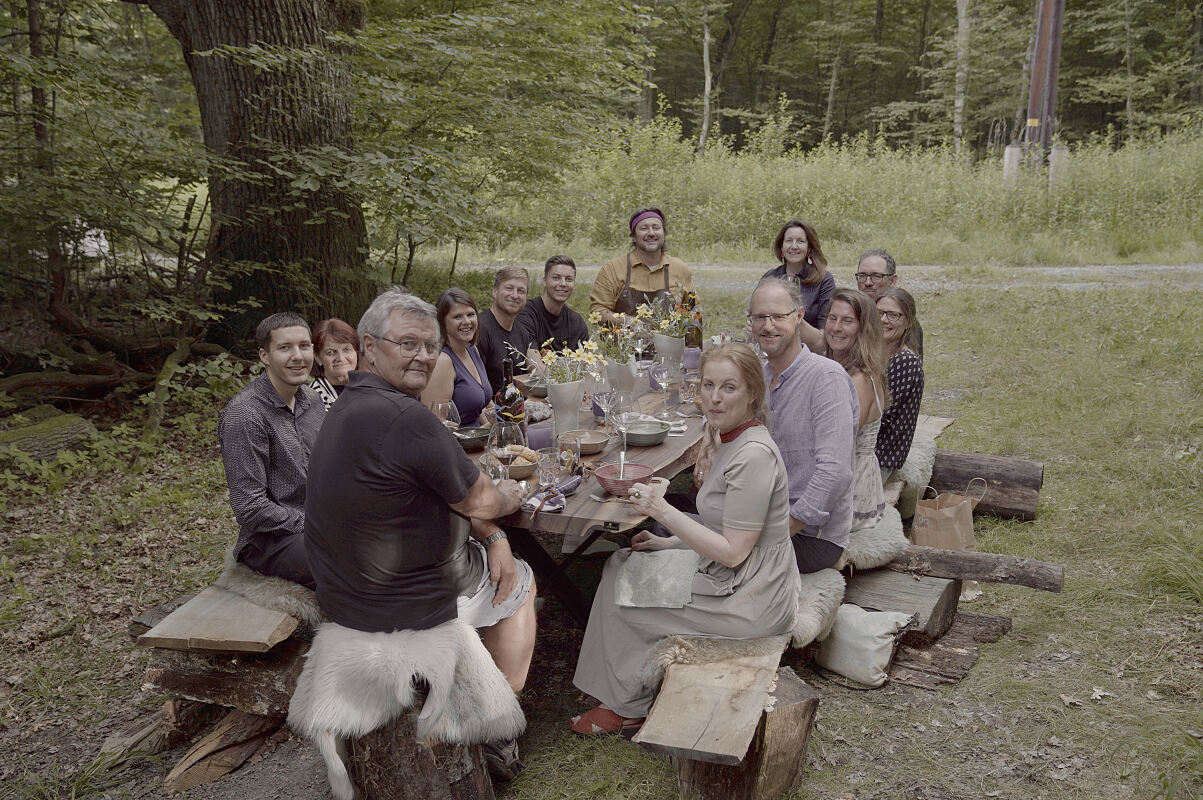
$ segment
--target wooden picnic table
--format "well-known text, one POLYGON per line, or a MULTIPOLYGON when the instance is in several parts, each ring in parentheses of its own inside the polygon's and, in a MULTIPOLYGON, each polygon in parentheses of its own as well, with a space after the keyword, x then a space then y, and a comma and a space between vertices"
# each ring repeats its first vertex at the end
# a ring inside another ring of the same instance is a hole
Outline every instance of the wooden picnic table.
MULTIPOLYGON (((593 499, 593 495, 604 497, 608 495, 592 474, 591 467, 616 459, 622 443, 613 439, 600 454, 581 457, 585 467, 584 480, 576 493, 566 499, 565 508, 560 512, 534 512, 524 509, 500 521, 509 538, 513 551, 527 561, 535 573, 541 590, 550 591, 569 611, 582 628, 587 624, 591 600, 572 583, 564 571, 600 535, 607 532, 624 533, 631 531, 647 518, 632 509, 628 503, 614 501, 602 502, 593 499), (566 536, 584 536, 584 541, 560 564, 533 535, 537 532, 566 536)), ((628 447, 628 460, 651 466, 654 476, 670 478, 694 464, 703 438, 704 421, 699 415, 685 418, 686 428, 684 435, 667 437, 664 443, 650 447, 628 447)), ((636 386, 638 407, 643 413, 654 414, 663 409, 662 394, 651 392, 645 379, 640 379, 636 386)), ((692 405, 682 411, 695 411, 692 405)))

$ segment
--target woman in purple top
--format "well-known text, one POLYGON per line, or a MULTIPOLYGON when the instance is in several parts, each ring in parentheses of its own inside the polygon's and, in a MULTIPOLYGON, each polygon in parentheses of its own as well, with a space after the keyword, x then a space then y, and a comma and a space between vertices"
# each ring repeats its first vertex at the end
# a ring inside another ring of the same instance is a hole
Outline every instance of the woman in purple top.
POLYGON ((824 338, 823 329, 835 286, 835 278, 826 269, 827 262, 815 231, 810 224, 800 220, 790 220, 780 230, 774 242, 773 253, 782 263, 777 267, 766 272, 762 277, 776 277, 790 280, 798 286, 802 294, 804 313, 799 329, 801 340, 810 350, 820 353, 824 353, 824 338))
POLYGON ((475 302, 468 293, 456 286, 446 290, 439 296, 436 306, 440 331, 444 344, 421 399, 423 404, 429 406, 437 402, 453 401, 463 426, 477 426, 482 411, 490 403, 492 395, 484 363, 476 347, 480 329, 475 302))

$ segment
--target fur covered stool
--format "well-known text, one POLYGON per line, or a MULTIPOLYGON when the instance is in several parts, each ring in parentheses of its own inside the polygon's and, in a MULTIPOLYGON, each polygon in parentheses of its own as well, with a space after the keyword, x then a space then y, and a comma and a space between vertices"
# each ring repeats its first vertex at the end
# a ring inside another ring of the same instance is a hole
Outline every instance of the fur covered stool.
POLYGON ((932 438, 915 435, 906 460, 895 474, 904 483, 897 505, 903 519, 909 519, 914 516, 917 500, 931 480, 937 449, 936 441, 932 438))
POLYGON ((427 630, 403 630, 390 633, 357 631, 328 621, 318 629, 291 701, 287 722, 295 731, 314 740, 325 761, 333 794, 340 800, 350 800, 357 795, 367 800, 390 797, 427 798, 494 797, 478 744, 491 740, 516 738, 526 727, 518 700, 473 628, 456 619, 427 630), (419 686, 429 687, 423 702, 419 686))
POLYGON ((311 629, 327 620, 317 603, 314 591, 292 581, 256 572, 235 559, 232 546, 225 553, 223 572, 213 584, 239 595, 260 606, 287 614, 298 619, 311 629))
POLYGON ((894 506, 885 506, 881 518, 875 526, 852 531, 849 545, 837 566, 840 570, 845 566, 850 565, 861 571, 873 569, 886 565, 906 552, 909 542, 904 533, 900 512, 894 506))

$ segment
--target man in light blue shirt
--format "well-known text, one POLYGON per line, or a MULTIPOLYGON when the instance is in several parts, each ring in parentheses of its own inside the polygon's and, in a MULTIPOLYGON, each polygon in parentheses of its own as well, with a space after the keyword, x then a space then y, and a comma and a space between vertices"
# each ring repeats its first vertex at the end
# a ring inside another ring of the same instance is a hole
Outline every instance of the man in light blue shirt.
POLYGON ((836 565, 848 545, 851 525, 854 446, 859 405, 853 382, 837 362, 811 352, 799 339, 798 328, 804 312, 801 294, 791 282, 772 277, 762 279, 751 296, 748 314, 752 332, 769 361, 764 367, 771 421, 770 431, 783 457, 788 477, 792 540, 800 571, 807 573, 836 565))

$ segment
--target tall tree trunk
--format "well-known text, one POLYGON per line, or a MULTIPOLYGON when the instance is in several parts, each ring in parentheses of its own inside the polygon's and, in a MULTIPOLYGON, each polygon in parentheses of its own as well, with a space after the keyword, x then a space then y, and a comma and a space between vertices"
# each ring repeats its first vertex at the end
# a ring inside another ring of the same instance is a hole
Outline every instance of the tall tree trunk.
POLYGON ((373 287, 366 275, 367 230, 358 196, 322 181, 315 190, 297 190, 290 176, 282 176, 260 166, 277 156, 328 145, 345 148, 350 142, 349 76, 336 57, 303 60, 275 69, 260 69, 211 50, 226 47, 243 48, 253 44, 298 49, 325 49, 327 33, 352 30, 362 22, 363 4, 349 0, 127 0, 147 4, 179 42, 196 90, 205 145, 216 161, 209 173, 212 220, 206 258, 230 269, 230 287, 217 293, 217 302, 233 305, 255 297, 259 308, 228 312, 213 338, 228 346, 242 345, 259 317, 288 308, 314 317, 338 315, 355 321, 371 297, 373 287), (238 170, 227 170, 218 162, 233 163, 238 170))
POLYGON ((970 19, 969 12, 970 0, 956 0, 957 18, 956 48, 957 54, 956 67, 953 123, 954 151, 959 155, 964 153, 966 95, 969 71, 970 27, 970 19))
MULTIPOLYGON (((879 67, 881 55, 881 50, 884 33, 885 7, 885 0, 876 0, 873 36, 874 50, 869 79, 869 110, 875 109, 877 105, 879 67)), ((877 121, 873 120, 871 133, 876 137, 877 129, 877 121)))
POLYGON ((704 153, 711 123, 711 111, 710 102, 712 83, 712 76, 709 51, 710 39, 710 31, 708 21, 703 21, 703 50, 702 55, 704 75, 704 85, 702 97, 702 118, 700 128, 698 144, 698 154, 704 153))
POLYGON ((753 0, 738 0, 729 7, 725 15, 726 28, 719 42, 717 57, 713 72, 714 101, 713 124, 721 130, 721 101, 726 73, 730 58, 738 39, 743 20, 753 0))
POLYGON ((764 47, 762 51, 759 68, 756 74, 754 83, 753 108, 759 108, 763 94, 767 73, 771 62, 781 16, 787 0, 777 0, 770 19, 764 47))
POLYGON ((1039 14, 1039 0, 1034 0, 1032 12, 1030 17, 1033 21, 1030 30, 1030 35, 1022 69, 1022 81, 1021 85, 1024 89, 1020 96, 1015 118, 1011 139, 1011 144, 1019 144, 1023 140, 1026 123, 1027 102, 1026 89, 1031 83, 1031 77, 1037 41, 1037 21, 1039 14))
POLYGON ((1194 69, 1194 79, 1191 86, 1191 99, 1193 104, 1198 105, 1203 104, 1203 0, 1197 0, 1194 11, 1193 41, 1194 69))
MULTIPOLYGON (((926 91, 926 75, 922 70, 927 53, 928 34, 931 0, 924 0, 922 9, 915 61, 918 80, 915 92, 915 100, 922 99, 926 91)), ((919 143, 918 133, 919 111, 917 107, 912 113, 912 132, 911 141, 912 147, 918 147, 919 143)))
POLYGON ((1123 4, 1124 14, 1125 37, 1124 54, 1126 74, 1125 97, 1126 132, 1127 137, 1131 138, 1135 131, 1133 92, 1133 52, 1131 22, 1131 13, 1129 0, 1124 0, 1123 4))
POLYGON ((821 141, 826 142, 831 131, 835 101, 837 90, 842 47, 842 38, 838 43, 832 63, 822 132, 821 141))
MULTIPOLYGON (((640 94, 639 116, 642 122, 647 123, 651 122, 656 112, 656 89, 653 83, 654 73, 654 54, 649 47, 643 67, 643 83, 640 94)), ((650 30, 645 27, 640 30, 638 39, 646 46, 650 40, 650 30)))

